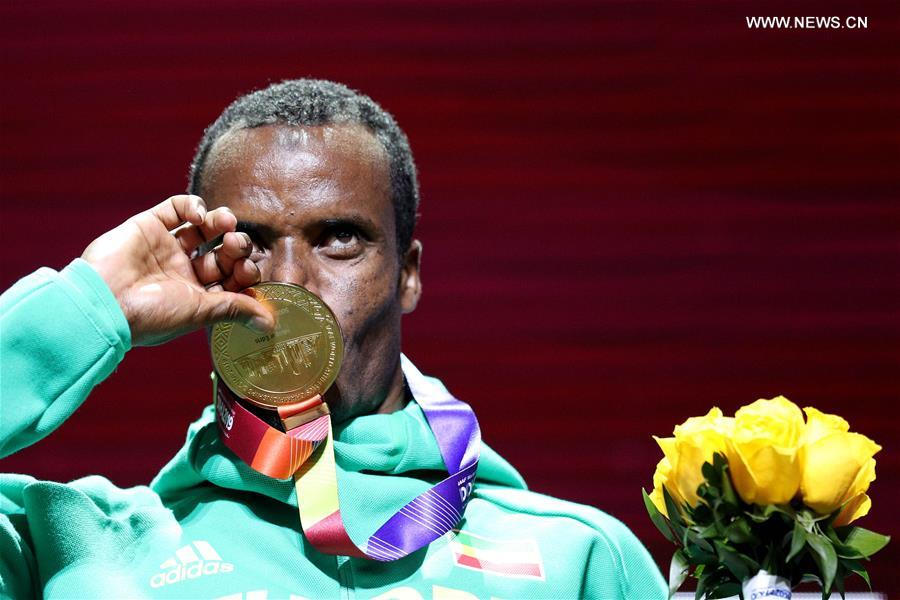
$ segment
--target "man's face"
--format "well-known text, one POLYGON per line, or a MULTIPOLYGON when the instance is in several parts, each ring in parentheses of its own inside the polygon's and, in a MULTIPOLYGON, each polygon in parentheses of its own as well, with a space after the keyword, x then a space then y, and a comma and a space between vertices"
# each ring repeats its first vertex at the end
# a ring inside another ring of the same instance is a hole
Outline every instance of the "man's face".
POLYGON ((326 397, 336 421, 378 410, 395 410, 402 401, 402 375, 399 366, 401 315, 414 309, 420 293, 418 263, 420 245, 415 241, 403 261, 399 261, 387 154, 372 134, 360 125, 342 124, 307 127, 273 125, 230 132, 216 142, 206 162, 200 193, 210 208, 227 205, 239 219, 238 230, 249 234, 255 246, 251 258, 259 266, 262 281, 278 281, 299 284, 324 300, 334 313, 342 329, 345 351, 342 369, 326 397))

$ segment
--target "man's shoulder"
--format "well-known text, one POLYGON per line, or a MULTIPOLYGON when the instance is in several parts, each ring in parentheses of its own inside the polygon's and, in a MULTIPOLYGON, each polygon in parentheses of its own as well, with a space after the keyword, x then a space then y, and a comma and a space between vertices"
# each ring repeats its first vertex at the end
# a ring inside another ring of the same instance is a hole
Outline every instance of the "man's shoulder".
POLYGON ((519 519, 529 522, 532 527, 557 528, 561 526, 589 537, 601 536, 614 540, 634 537, 630 530, 620 520, 601 510, 587 505, 561 499, 525 489, 517 489, 498 486, 479 486, 473 502, 480 500, 492 508, 483 507, 479 509, 494 513, 494 518, 509 519, 519 519))
POLYGON ((484 530, 504 532, 528 531, 530 535, 553 542, 563 540, 572 551, 588 554, 602 553, 614 563, 634 555, 645 555, 646 551, 641 543, 625 524, 608 513, 588 505, 565 500, 528 490, 520 474, 490 447, 483 445, 482 460, 479 466, 479 478, 472 498, 466 511, 466 521, 484 530))
POLYGON ((83 527, 96 522, 100 528, 108 519, 115 519, 124 523, 131 523, 136 520, 146 526, 149 515, 169 518, 171 511, 164 506, 159 496, 147 486, 140 485, 128 488, 119 487, 103 476, 93 475, 80 478, 67 483, 37 479, 28 475, 12 474, 1 474, 0 479, 0 508, 4 514, 29 514, 31 518, 38 518, 45 523, 58 523, 62 527, 78 525, 83 527))
POLYGON ((607 513, 596 508, 530 491, 499 486, 482 485, 478 487, 466 510, 462 533, 472 538, 472 545, 481 545, 516 548, 518 552, 539 557, 542 571, 549 577, 554 574, 555 585, 564 585, 570 579, 578 580, 580 587, 576 595, 609 598, 665 598, 665 587, 657 567, 644 546, 624 523, 607 513))

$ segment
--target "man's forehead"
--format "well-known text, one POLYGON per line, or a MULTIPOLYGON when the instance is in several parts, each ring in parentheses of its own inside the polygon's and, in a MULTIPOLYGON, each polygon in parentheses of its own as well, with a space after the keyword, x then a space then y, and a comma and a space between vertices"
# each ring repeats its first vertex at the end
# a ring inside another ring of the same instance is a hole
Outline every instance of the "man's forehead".
POLYGON ((349 122, 318 125, 292 125, 279 123, 248 128, 236 127, 223 134, 213 145, 207 158, 207 169, 219 169, 231 166, 237 161, 246 161, 249 155, 266 155, 277 156, 280 161, 300 167, 316 165, 337 159, 350 157, 354 159, 375 163, 387 160, 387 154, 382 145, 364 125, 349 122))

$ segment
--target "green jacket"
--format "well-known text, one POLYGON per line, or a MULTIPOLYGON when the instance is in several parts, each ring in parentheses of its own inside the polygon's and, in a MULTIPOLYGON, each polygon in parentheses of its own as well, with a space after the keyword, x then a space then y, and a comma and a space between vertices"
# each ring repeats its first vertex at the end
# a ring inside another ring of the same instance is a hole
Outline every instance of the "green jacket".
MULTIPOLYGON (((220 443, 211 405, 189 429, 186 444, 148 486, 121 489, 97 475, 62 484, 20 475, 0 475, 0 590, 3 596, 18 598, 218 598, 256 600, 305 597, 406 599, 431 598, 665 598, 667 593, 659 571, 644 547, 622 523, 598 510, 529 492, 519 474, 489 447, 483 445, 474 495, 457 529, 406 558, 390 563, 322 554, 305 541, 300 527, 293 482, 265 477, 252 470, 220 443)), ((0 456, 6 456, 48 435, 79 407, 94 386, 111 374, 131 346, 129 327, 109 289, 88 264, 78 259, 60 272, 44 268, 14 284, 0 299, 0 456)), ((364 539, 405 503, 440 479, 444 463, 420 407, 414 402, 394 414, 363 416, 334 431, 341 507, 351 538, 364 539)))

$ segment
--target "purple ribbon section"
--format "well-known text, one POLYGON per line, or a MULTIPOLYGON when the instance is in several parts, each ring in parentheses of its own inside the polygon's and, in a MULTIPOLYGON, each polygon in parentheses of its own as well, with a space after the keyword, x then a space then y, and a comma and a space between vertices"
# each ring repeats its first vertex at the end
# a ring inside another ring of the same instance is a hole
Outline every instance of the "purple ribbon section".
POLYGON ((474 412, 468 404, 455 398, 440 383, 428 380, 405 356, 401 355, 402 369, 413 396, 425 414, 430 427, 434 433, 448 473, 465 470, 469 466, 478 462, 481 436, 479 426, 474 412))
POLYGON ((369 538, 365 553, 371 558, 382 561, 392 561, 403 557, 429 544, 442 536, 455 527, 461 519, 471 494, 477 467, 477 462, 446 479, 412 500, 386 522, 369 538))
POLYGON ((366 554, 377 560, 388 561, 399 559, 429 544, 455 527, 461 519, 473 489, 480 450, 480 429, 474 413, 469 405, 455 398, 437 382, 431 382, 419 372, 406 357, 401 356, 402 368, 413 396, 423 411, 434 434, 446 467, 451 475, 404 506, 378 529, 368 540, 366 554))

